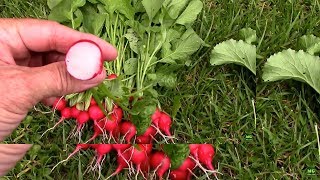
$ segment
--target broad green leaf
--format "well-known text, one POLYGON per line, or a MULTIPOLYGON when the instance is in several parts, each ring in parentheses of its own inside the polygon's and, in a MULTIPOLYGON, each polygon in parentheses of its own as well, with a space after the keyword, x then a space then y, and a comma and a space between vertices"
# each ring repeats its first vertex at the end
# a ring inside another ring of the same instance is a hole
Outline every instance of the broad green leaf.
POLYGON ((169 16, 173 19, 177 19, 180 14, 190 0, 167 0, 163 3, 168 5, 166 5, 166 6, 169 16))
POLYGON ((170 44, 166 43, 164 47, 167 54, 162 55, 164 56, 162 60, 159 61, 161 62, 170 63, 174 62, 173 60, 185 59, 189 56, 195 52, 200 48, 203 43, 202 39, 191 29, 188 29, 182 36, 179 41, 172 45, 174 45, 175 49, 169 51, 168 48, 170 48, 170 44), (170 54, 167 53, 169 52, 170 54))
POLYGON ((309 54, 314 55, 318 54, 319 52, 320 54, 320 42, 318 43, 313 46, 309 48, 307 49, 309 50, 307 50, 309 54))
POLYGON ((138 43, 139 39, 136 34, 133 30, 134 29, 128 29, 127 32, 128 33, 123 36, 129 41, 129 45, 132 51, 138 54, 139 54, 139 48, 138 43))
POLYGON ((51 10, 56 6, 62 1, 64 0, 47 0, 47 4, 50 10, 51 8, 51 10))
POLYGON ((83 15, 80 9, 76 10, 78 11, 74 11, 76 12, 74 13, 76 17, 74 19, 74 29, 76 29, 82 24, 83 20, 83 15))
POLYGON ((61 23, 62 22, 70 21, 72 18, 72 13, 73 15, 72 8, 72 1, 61 1, 59 4, 55 5, 48 16, 48 19, 51 20, 56 21, 61 23))
POLYGON ((136 58, 131 58, 127 60, 124 63, 124 71, 125 75, 129 75, 128 76, 135 74, 137 71, 138 59, 136 58))
POLYGON ((240 30, 240 34, 244 41, 245 40, 248 44, 252 44, 252 43, 257 41, 257 38, 256 31, 250 28, 244 28, 240 30))
POLYGON ((105 20, 106 20, 105 15, 101 14, 100 14, 96 12, 92 9, 87 6, 86 7, 83 12, 83 17, 84 15, 83 22, 83 27, 86 31, 87 32, 93 34, 97 36, 100 36, 101 31, 104 26, 105 20))
POLYGON ((142 0, 142 3, 148 15, 150 21, 152 21, 152 20, 157 13, 160 9, 164 1, 165 0, 142 0))
POLYGON ((184 161, 189 155, 190 154, 189 145, 187 144, 164 144, 163 146, 163 150, 166 155, 170 158, 171 164, 171 168, 169 169, 177 169, 184 161))
POLYGON ((203 3, 199 0, 192 0, 187 7, 179 17, 176 22, 177 24, 186 25, 192 24, 196 19, 198 15, 202 10, 203 6, 203 3))
POLYGON ((110 14, 115 12, 116 11, 117 11, 122 14, 126 16, 127 19, 133 20, 134 18, 135 12, 134 8, 131 4, 131 0, 98 0, 105 5, 107 9, 110 14))
POLYGON ((320 38, 313 35, 305 35, 299 38, 299 44, 303 49, 303 50, 307 51, 308 49, 312 47, 318 43, 320 43, 320 38))
POLYGON ((80 7, 84 6, 86 4, 86 0, 73 0, 72 3, 72 9, 75 10, 80 7))
POLYGON ((109 90, 112 94, 113 96, 120 97, 124 94, 124 92, 122 88, 122 83, 120 78, 115 78, 117 79, 109 80, 105 80, 104 83, 105 85, 109 90))
POLYGON ((305 82, 313 88, 320 94, 320 58, 316 56, 313 56, 301 50, 297 52, 291 49, 288 49, 271 56, 267 61, 263 69, 263 73, 262 77, 264 81, 276 81, 280 80, 293 79, 301 82, 305 82))
POLYGON ((238 41, 232 39, 223 42, 215 46, 213 50, 212 51, 211 55, 210 64, 215 66, 218 65, 234 63, 240 65, 247 67, 247 68, 255 74, 256 74, 256 47, 253 45, 246 43, 242 40, 238 41))

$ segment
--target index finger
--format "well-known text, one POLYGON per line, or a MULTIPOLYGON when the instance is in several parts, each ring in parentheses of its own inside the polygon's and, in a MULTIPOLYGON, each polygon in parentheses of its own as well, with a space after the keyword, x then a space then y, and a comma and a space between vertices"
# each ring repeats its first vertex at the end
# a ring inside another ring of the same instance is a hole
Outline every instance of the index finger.
POLYGON ((65 54, 72 45, 79 41, 84 40, 90 40, 96 43, 100 47, 102 54, 103 59, 108 60, 114 60, 117 56, 117 51, 112 45, 100 38, 91 34, 85 33, 80 32, 67 27, 60 24, 56 22, 46 20, 29 19, 25 19, 21 20, 18 20, 17 26, 17 30, 19 34, 21 39, 28 50, 39 52, 56 51, 65 54))

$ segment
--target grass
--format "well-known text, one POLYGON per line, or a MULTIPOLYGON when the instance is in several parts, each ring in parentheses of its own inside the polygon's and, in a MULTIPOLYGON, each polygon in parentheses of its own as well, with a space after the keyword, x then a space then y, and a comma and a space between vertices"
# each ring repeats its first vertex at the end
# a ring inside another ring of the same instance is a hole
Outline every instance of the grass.
MULTIPOLYGON (((256 30, 259 38, 257 54, 261 56, 257 61, 257 77, 244 68, 234 65, 212 67, 209 63, 211 48, 204 47, 198 53, 193 56, 193 63, 179 74, 179 83, 175 91, 161 89, 161 101, 165 110, 171 113, 172 107, 180 107, 175 115, 173 130, 181 143, 213 143, 216 149, 215 166, 223 175, 220 179, 310 179, 320 175, 320 163, 315 125, 319 128, 319 119, 320 97, 315 91, 305 84, 292 81, 265 83, 261 81, 261 68, 268 57, 275 53, 288 48, 297 49, 297 39, 305 34, 313 34, 320 37, 320 3, 316 0, 311 0, 303 2, 294 0, 288 1, 267 1, 257 0, 245 1, 205 0, 206 7, 195 25, 197 31, 206 42, 213 46, 225 40, 232 38, 237 39, 239 29, 246 27, 250 27, 256 30), (317 175, 312 176, 308 172, 308 168, 316 168, 317 175)), ((36 176, 45 179, 79 179, 79 169, 83 172, 93 154, 89 152, 83 153, 50 173, 51 168, 58 162, 66 158, 67 154, 73 149, 73 142, 67 141, 66 136, 58 137, 70 131, 70 126, 66 124, 40 139, 41 133, 45 131, 48 125, 54 125, 50 122, 51 115, 32 111, 29 116, 6 142, 32 142, 38 145, 9 173, 8 178, 19 178, 28 179, 36 176)), ((14 0, 6 0, 0 6, 0 17, 28 17, 45 18, 48 12, 44 1, 29 2, 14 0)), ((113 165, 107 164, 103 171, 103 175, 114 169, 113 165)), ((39 106, 45 111, 49 110, 39 106)))

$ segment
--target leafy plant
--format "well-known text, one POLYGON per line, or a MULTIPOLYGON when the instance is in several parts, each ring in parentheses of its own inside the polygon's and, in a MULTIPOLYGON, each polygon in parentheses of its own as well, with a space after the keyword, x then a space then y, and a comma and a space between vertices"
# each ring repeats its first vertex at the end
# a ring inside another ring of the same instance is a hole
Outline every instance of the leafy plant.
POLYGON ((237 41, 233 39, 228 40, 221 43, 220 43, 213 48, 210 61, 211 65, 216 66, 218 65, 234 63, 239 65, 244 66, 249 69, 252 73, 256 74, 256 46, 251 44, 253 43, 257 40, 256 35, 256 31, 249 28, 245 28, 240 31, 241 36, 243 37, 244 41, 242 40, 237 41))
POLYGON ((305 35, 300 38, 299 42, 300 46, 306 51, 301 50, 297 51, 290 49, 283 51, 273 55, 267 59, 267 61, 264 66, 263 70, 263 74, 262 76, 263 80, 268 82, 281 80, 292 79, 302 82, 306 83, 316 90, 320 94, 320 57, 313 55, 320 51, 319 47, 320 43, 320 39, 312 35, 305 35))

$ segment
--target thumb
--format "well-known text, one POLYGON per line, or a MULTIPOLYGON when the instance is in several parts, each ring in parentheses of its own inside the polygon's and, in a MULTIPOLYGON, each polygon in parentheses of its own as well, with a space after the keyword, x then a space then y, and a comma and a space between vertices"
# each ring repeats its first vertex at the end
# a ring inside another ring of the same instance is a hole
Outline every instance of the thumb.
POLYGON ((102 72, 92 79, 84 81, 76 79, 69 74, 66 68, 64 60, 59 62, 55 62, 45 66, 40 67, 32 68, 32 87, 37 88, 33 91, 38 93, 39 101, 43 99, 55 96, 62 96, 68 94, 80 92, 96 86, 102 82, 106 76, 105 68, 102 72))

